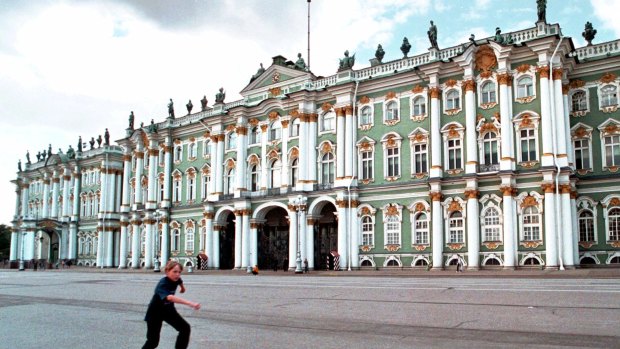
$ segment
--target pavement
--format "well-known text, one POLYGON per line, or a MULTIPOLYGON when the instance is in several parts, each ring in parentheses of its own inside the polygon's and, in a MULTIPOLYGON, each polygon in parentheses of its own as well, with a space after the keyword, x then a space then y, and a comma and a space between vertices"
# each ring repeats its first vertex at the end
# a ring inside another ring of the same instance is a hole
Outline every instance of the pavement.
MULTIPOLYGON (((265 275, 287 277, 392 277, 415 278, 438 277, 461 278, 465 277, 488 278, 541 278, 564 279, 610 278, 615 279, 620 278, 620 267, 576 268, 564 269, 566 270, 533 268, 507 269, 495 268, 491 269, 467 270, 457 273, 453 267, 449 269, 433 269, 429 271, 422 269, 401 268, 363 269, 349 271, 317 270, 302 274, 297 274, 293 271, 285 271, 261 270, 259 275, 265 275)), ((140 273, 149 274, 155 272, 151 269, 130 269, 83 267, 73 267, 69 268, 40 270, 36 272, 82 272, 105 273, 140 273)), ((192 274, 203 275, 248 275, 247 271, 243 269, 235 269, 233 270, 193 270, 192 274)), ((16 269, 3 269, 3 271, 19 271, 16 269)), ((25 272, 35 272, 28 268, 25 272)), ((184 273, 190 273, 186 267, 184 273)))

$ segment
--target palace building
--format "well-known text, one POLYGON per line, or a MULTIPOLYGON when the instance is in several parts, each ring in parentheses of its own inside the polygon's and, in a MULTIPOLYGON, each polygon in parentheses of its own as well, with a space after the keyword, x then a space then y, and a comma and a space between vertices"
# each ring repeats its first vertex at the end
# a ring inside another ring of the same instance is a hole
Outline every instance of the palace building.
POLYGON ((200 111, 176 117, 171 103, 169 114, 144 127, 134 128, 132 115, 124 139, 52 155, 27 163, 15 178, 16 198, 10 256, 14 266, 35 261, 70 261, 74 265, 123 268, 151 268, 172 258, 187 266, 221 269, 274 268, 298 269, 306 259, 310 269, 409 268, 446 268, 461 260, 466 268, 569 268, 583 265, 620 266, 620 121, 618 91, 620 87, 620 40, 575 48, 573 39, 562 36, 561 28, 540 18, 531 28, 470 41, 454 47, 440 48, 431 40, 429 51, 383 63, 380 50, 367 68, 353 69, 354 59, 346 53, 337 72, 324 78, 313 75, 300 58, 296 63, 278 55, 267 69, 260 69, 240 93, 243 99, 227 103, 221 88, 212 107, 204 99, 200 111))

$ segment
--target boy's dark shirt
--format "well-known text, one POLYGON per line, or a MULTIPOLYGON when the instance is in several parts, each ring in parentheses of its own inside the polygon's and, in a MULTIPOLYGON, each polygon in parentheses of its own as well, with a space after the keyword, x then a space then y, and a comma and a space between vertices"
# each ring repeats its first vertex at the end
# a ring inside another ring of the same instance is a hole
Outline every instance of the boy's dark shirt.
POLYGON ((152 318, 163 317, 164 313, 174 309, 174 303, 167 300, 166 297, 170 295, 174 295, 177 287, 184 283, 180 277, 178 281, 174 282, 167 277, 163 277, 158 283, 155 289, 154 294, 149 304, 144 321, 148 321, 152 318))

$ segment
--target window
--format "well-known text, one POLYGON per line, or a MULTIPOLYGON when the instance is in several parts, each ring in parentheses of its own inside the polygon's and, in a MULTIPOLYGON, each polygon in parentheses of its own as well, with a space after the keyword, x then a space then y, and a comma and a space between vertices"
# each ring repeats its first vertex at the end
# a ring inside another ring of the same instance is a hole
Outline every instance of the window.
POLYGON ((193 251, 194 247, 194 229, 189 228, 191 229, 186 229, 185 240, 185 250, 188 251, 193 251))
POLYGON ((335 172, 334 155, 330 152, 324 154, 321 160, 321 184, 334 184, 334 174, 335 172))
POLYGON ((225 193, 223 194, 233 194, 234 192, 234 182, 235 170, 236 169, 233 168, 229 169, 227 173, 226 173, 224 185, 225 185, 225 193))
POLYGON ((540 216, 537 208, 533 206, 529 206, 523 210, 523 241, 534 241, 541 240, 540 231, 540 216))
POLYGON ((255 164, 250 166, 250 183, 249 187, 251 192, 254 192, 259 190, 259 171, 258 166, 255 164))
POLYGON ((397 147, 386 148, 386 158, 387 166, 386 177, 395 177, 400 176, 400 161, 399 148, 397 147))
POLYGON ((573 92, 571 99, 572 110, 573 112, 578 111, 587 111, 587 99, 586 92, 584 91, 578 91, 574 93, 573 92))
POLYGON ((269 140, 271 141, 275 141, 280 139, 281 137, 281 124, 279 121, 275 121, 270 125, 269 130, 269 140))
POLYGON ((298 158, 294 158, 291 163, 290 176, 290 182, 293 187, 295 187, 297 183, 298 177, 298 158))
POLYGON ((399 120, 398 107, 397 103, 395 101, 391 101, 386 104, 385 120, 388 121, 394 121, 399 120))
POLYGON ((601 107, 605 107, 617 105, 618 104, 617 91, 617 87, 613 85, 608 85, 601 88, 601 99, 600 101, 601 107))
POLYGON ((595 241, 594 236, 594 217, 591 211, 587 210, 583 210, 585 211, 580 212, 578 218, 579 241, 584 241, 588 242, 591 241, 595 241))
POLYGON ((429 244, 429 225, 428 216, 425 212, 421 212, 416 214, 414 222, 414 244, 429 244))
POLYGON ((521 162, 537 161, 536 139, 535 134, 535 129, 521 129, 520 132, 521 157, 521 162))
POLYGON ((425 115, 426 113, 426 105, 425 100, 423 97, 419 96, 413 100, 413 115, 416 116, 425 115))
POLYGON ((496 102, 496 96, 495 85, 492 81, 488 81, 482 84, 481 91, 482 97, 481 99, 483 104, 497 103, 496 102))
POLYGON ((194 201, 195 199, 196 193, 195 176, 192 172, 192 174, 188 174, 187 179, 187 200, 190 201, 194 201))
POLYGON ((281 185, 281 161, 276 159, 271 162, 270 167, 270 187, 273 188, 279 188, 281 185))
POLYGON ((159 190, 159 194, 158 198, 159 198, 158 202, 159 202, 163 201, 164 197, 164 183, 163 176, 159 178, 158 182, 159 190))
POLYGON ((299 136, 300 128, 300 120, 299 118, 295 118, 291 123, 289 127, 290 127, 290 137, 297 137, 299 136))
POLYGON ((202 179, 202 198, 205 199, 206 199, 209 191, 210 177, 210 171, 209 169, 205 170, 207 171, 203 170, 202 179))
POLYGON ((192 159, 197 157, 197 148, 196 143, 193 142, 189 144, 188 149, 189 157, 192 158, 192 159))
POLYGON ((178 228, 176 228, 172 230, 172 234, 171 245, 170 247, 171 251, 179 251, 180 245, 180 232, 178 228))
POLYGON ((483 164, 488 165, 494 165, 499 164, 498 145, 498 141, 496 132, 487 132, 483 138, 483 164))
POLYGON ((412 155, 413 159, 412 164, 412 173, 416 174, 427 173, 428 171, 428 164, 427 157, 428 159, 427 147, 427 143, 421 144, 415 144, 411 147, 413 148, 412 155))
POLYGON ((173 202, 180 202, 181 198, 181 179, 179 178, 175 178, 173 182, 173 202))
POLYGON ((455 211, 450 214, 448 221, 449 232, 448 243, 464 243, 464 221, 462 213, 458 211, 455 211))
POLYGON ((236 149, 237 137, 236 131, 235 133, 234 131, 229 133, 227 138, 226 149, 228 150, 232 150, 236 149))
POLYGON ((609 235, 608 241, 616 241, 620 240, 620 208, 614 207, 608 211, 608 237, 609 235))
POLYGON ((323 114, 321 118, 321 131, 323 132, 334 131, 335 129, 335 119, 336 117, 334 112, 328 112, 324 114, 323 114))
POLYGON ((501 241, 501 234, 502 228, 500 220, 500 213, 495 207, 491 207, 486 209, 483 216, 483 241, 501 241))
POLYGON ((371 108, 367 106, 368 107, 363 107, 360 113, 360 125, 371 125, 372 123, 372 119, 371 108))
POLYGON ((203 149, 202 153, 203 157, 208 157, 210 154, 210 144, 211 146, 210 140, 206 139, 205 139, 203 143, 203 149))
POLYGON ((449 170, 460 169, 462 168, 462 158, 461 139, 449 139, 447 143, 448 161, 448 165, 447 167, 449 170))
POLYGON ((174 162, 178 162, 182 160, 182 145, 177 145, 176 147, 175 145, 174 156, 174 162))
POLYGON ((590 162, 589 147, 589 139, 578 139, 574 141, 575 166, 576 170, 589 169, 591 168, 590 162))
POLYGON ((394 215, 386 216, 385 228, 386 236, 386 244, 391 245, 400 245, 400 224, 398 216, 394 215))
POLYGON ((363 216, 362 219, 362 245, 371 246, 375 245, 374 244, 374 224, 371 217, 369 216, 363 216))
POLYGON ((259 126, 255 126, 250 129, 249 138, 249 144, 256 144, 260 143, 260 130, 259 126))
POLYGON ((361 151, 361 165, 362 169, 361 174, 361 179, 364 180, 369 180, 373 179, 373 154, 372 150, 361 151))
POLYGON ((161 166, 163 166, 165 161, 165 153, 163 149, 160 149, 158 153, 158 164, 161 166))
POLYGON ((446 97, 446 110, 460 109, 460 97, 458 91, 454 90, 451 90, 447 92, 446 97))
POLYGON ((533 84, 532 78, 528 76, 527 76, 520 78, 517 82, 517 98, 524 98, 529 97, 534 95, 533 84))
POLYGON ((604 137, 605 157, 605 166, 607 167, 616 166, 620 166, 620 135, 611 135, 604 137))

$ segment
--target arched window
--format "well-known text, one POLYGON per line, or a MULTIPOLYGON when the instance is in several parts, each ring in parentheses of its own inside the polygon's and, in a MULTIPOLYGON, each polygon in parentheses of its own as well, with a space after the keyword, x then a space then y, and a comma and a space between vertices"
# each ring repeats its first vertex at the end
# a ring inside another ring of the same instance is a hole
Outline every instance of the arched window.
POLYGON ((578 217, 579 241, 594 241, 594 217, 591 211, 587 210, 581 211, 578 217))
POLYGON ((197 148, 196 143, 192 142, 191 144, 190 142, 188 149, 190 159, 191 158, 196 158, 197 156, 197 148))
POLYGON ((259 126, 254 126, 250 128, 249 139, 249 144, 256 144, 260 143, 260 130, 259 126))
POLYGON ((364 216, 363 215, 361 224, 362 228, 362 245, 373 246, 374 244, 374 224, 372 218, 369 216, 364 216))
POLYGON ((296 187, 297 182, 298 178, 298 158, 294 158, 291 163, 290 174, 290 180, 291 186, 296 187))
POLYGON ((91 248, 93 241, 92 243, 92 239, 89 235, 85 240, 84 250, 84 254, 87 255, 91 255, 91 248))
POLYGON ((398 105, 395 101, 391 101, 387 103, 386 108, 385 119, 386 121, 390 121, 399 120, 398 105))
POLYGON ((194 229, 190 228, 188 229, 186 229, 185 240, 185 247, 186 251, 193 251, 194 247, 194 229))
POLYGON ((334 184, 334 174, 335 172, 334 155, 330 152, 324 154, 321 160, 321 184, 334 184))
POLYGON ((483 104, 496 103, 496 96, 495 85, 492 81, 487 81, 481 86, 482 102, 483 104))
POLYGON ((172 230, 171 239, 171 245, 170 247, 171 251, 179 251, 180 247, 180 230, 177 228, 176 228, 172 230))
POLYGON ((573 111, 586 111, 587 109, 587 100, 585 91, 578 91, 574 93, 573 93, 571 97, 572 112, 573 111))
POLYGON ((148 169, 150 161, 150 156, 148 154, 148 148, 147 151, 145 153, 143 164, 144 165, 144 169, 148 169))
POLYGON ((604 137, 605 155, 605 167, 618 166, 620 165, 620 135, 610 135, 604 137))
POLYGON ((210 173, 210 169, 208 166, 205 168, 203 168, 202 175, 202 197, 203 199, 207 198, 208 192, 209 194, 210 178, 211 178, 210 173))
POLYGON ((160 166, 163 166, 165 162, 165 153, 163 149, 160 149, 158 153, 158 162, 160 166))
POLYGON ((188 174, 187 179, 187 184, 188 188, 187 189, 187 200, 190 201, 194 201, 195 199, 196 190, 195 175, 191 174, 188 174))
POLYGON ((413 115, 417 116, 426 114, 426 105, 425 100, 423 97, 419 96, 413 100, 413 115))
POLYGON ((608 211, 608 231, 609 241, 616 241, 620 240, 620 208, 614 207, 608 211))
POLYGON ((523 241, 536 241, 541 240, 540 231, 540 215, 538 210, 535 206, 531 206, 523 209, 523 241))
POLYGON ((462 148, 461 139, 455 138, 457 139, 450 139, 447 141, 448 163, 448 169, 452 170, 455 169, 462 169, 462 148))
POLYGON ((449 216, 448 224, 449 230, 449 234, 448 243, 464 243, 464 221, 462 213, 459 211, 454 211, 449 216))
POLYGON ((203 157, 206 157, 210 155, 210 146, 211 144, 209 139, 208 138, 204 140, 203 145, 203 149, 202 153, 203 157))
POLYGON ((273 121, 269 127, 269 140, 272 141, 279 140, 281 137, 281 123, 278 121, 273 121))
POLYGON ((527 76, 520 78, 517 82, 517 98, 522 98, 529 97, 534 95, 533 84, 532 78, 528 76, 527 76))
POLYGON ((429 225, 428 216, 425 212, 420 212, 415 215, 414 230, 414 244, 429 244, 429 225))
POLYGON ((602 107, 613 106, 618 104, 617 91, 617 87, 613 85, 608 85, 601 88, 601 98, 600 102, 602 107))
POLYGON ((270 187, 273 188, 279 188, 281 185, 281 161, 277 159, 271 162, 270 167, 270 187))
POLYGON ((331 131, 335 130, 336 125, 335 124, 335 117, 336 117, 334 112, 328 112, 324 114, 323 114, 321 118, 321 131, 331 131))
POLYGON ((259 171, 258 166, 255 164, 250 166, 250 191, 254 192, 259 190, 259 171))
POLYGON ((182 145, 177 145, 176 147, 175 145, 174 156, 174 161, 177 162, 181 161, 182 159, 182 145))
POLYGON ((373 165, 374 161, 373 156, 373 149, 364 149, 360 151, 361 161, 360 160, 361 167, 361 180, 369 180, 374 178, 373 174, 374 170, 374 166, 373 165))
POLYGON ((491 242, 501 241, 501 232, 502 227, 500 223, 500 213, 495 207, 491 207, 485 210, 483 218, 483 241, 493 241, 491 242))
POLYGON ((181 178, 179 177, 180 178, 175 178, 173 181, 173 202, 180 202, 181 200, 181 178))
POLYGON ((290 127, 290 137, 297 137, 299 136, 300 128, 300 119, 298 118, 294 118, 291 123, 289 127, 290 127))
POLYGON ((236 149, 237 137, 237 136, 236 132, 233 131, 228 134, 227 142, 226 145, 227 145, 226 149, 228 150, 232 150, 236 149))
POLYGON ((372 123, 371 120, 372 117, 371 112, 371 108, 367 106, 365 107, 363 107, 360 112, 360 125, 369 125, 372 123))
POLYGON ((534 128, 528 128, 526 129, 521 129, 520 132, 521 158, 521 162, 537 161, 536 137, 534 128))
POLYGON ((499 164, 498 145, 498 141, 496 132, 487 132, 483 138, 483 150, 484 154, 483 160, 485 165, 494 165, 499 164))
POLYGON ((587 169, 591 168, 589 157, 590 159, 590 152, 589 148, 590 140, 588 139, 576 139, 573 143, 574 147, 575 161, 575 168, 578 170, 587 169))
POLYGON ((457 90, 451 90, 447 92, 446 99, 446 110, 460 109, 460 96, 457 90))
POLYGON ((236 169, 232 168, 231 169, 230 168, 226 174, 225 179, 224 185, 225 183, 225 193, 223 194, 233 194, 234 192, 234 184, 235 170, 236 169))
POLYGON ((400 223, 398 215, 390 215, 386 216, 385 223, 385 232, 386 244, 393 245, 400 245, 400 223))

